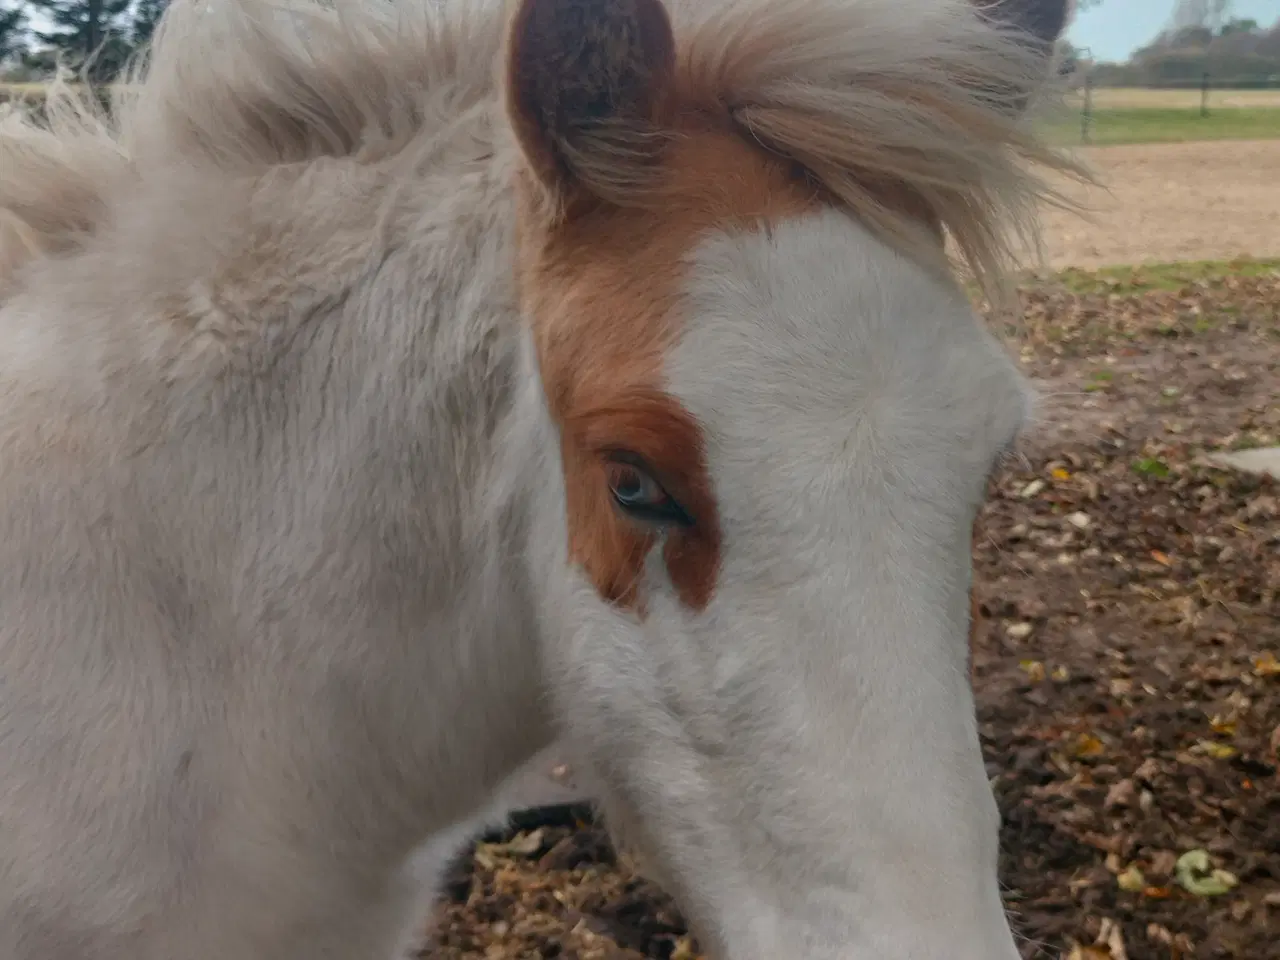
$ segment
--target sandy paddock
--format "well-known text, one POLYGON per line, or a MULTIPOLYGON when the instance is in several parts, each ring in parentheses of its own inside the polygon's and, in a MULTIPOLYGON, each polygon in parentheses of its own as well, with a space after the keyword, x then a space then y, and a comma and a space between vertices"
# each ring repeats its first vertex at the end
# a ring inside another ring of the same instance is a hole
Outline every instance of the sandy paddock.
POLYGON ((1086 219, 1054 209, 1046 210, 1043 218, 1048 260, 1053 267, 1082 267, 1182 260, 1229 259, 1239 255, 1280 258, 1280 140, 1268 141, 1223 141, 1079 148, 1078 154, 1095 172, 1104 188, 1071 188, 1070 195, 1087 206, 1086 219))
MULTIPOLYGON (((1093 104, 1101 109, 1125 108, 1134 109, 1198 109, 1201 99, 1201 92, 1198 86, 1192 85, 1182 89, 1114 88, 1101 87, 1093 89, 1093 104)), ((1280 89, 1211 89, 1209 102, 1212 108, 1280 108, 1280 89)), ((1068 95, 1069 103, 1079 104, 1083 96, 1077 91, 1068 95)))

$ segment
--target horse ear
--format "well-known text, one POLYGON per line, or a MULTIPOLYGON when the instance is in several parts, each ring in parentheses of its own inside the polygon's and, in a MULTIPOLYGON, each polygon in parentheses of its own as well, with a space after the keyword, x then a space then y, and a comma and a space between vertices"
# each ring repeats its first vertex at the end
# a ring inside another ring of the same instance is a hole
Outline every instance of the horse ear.
POLYGON ((674 72, 675 44, 670 21, 661 0, 519 0, 508 31, 505 68, 506 110, 520 147, 533 174, 561 208, 587 195, 606 200, 637 182, 656 157, 662 138, 658 136, 674 72))
POLYGON ((1074 4, 1071 0, 988 0, 983 6, 983 14, 995 22, 1005 24, 1019 30, 1027 36, 1030 41, 1039 45, 1045 50, 1046 54, 1050 53, 1068 23, 1074 4))
MULTIPOLYGON (((977 0, 980 16, 1003 30, 1012 31, 1042 60, 1047 78, 1059 38, 1070 20, 1075 8, 1075 0, 977 0)), ((1019 90, 1013 92, 1008 102, 1015 112, 1024 112, 1033 90, 1019 90)))

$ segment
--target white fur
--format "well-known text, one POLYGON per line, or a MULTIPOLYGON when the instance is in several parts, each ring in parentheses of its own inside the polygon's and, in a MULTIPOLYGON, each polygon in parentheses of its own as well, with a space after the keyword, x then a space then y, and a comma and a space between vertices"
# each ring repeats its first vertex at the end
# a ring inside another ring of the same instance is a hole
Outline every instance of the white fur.
MULTIPOLYGON (((892 253, 885 224, 830 214, 781 225, 770 235, 719 237, 693 261, 686 336, 668 359, 671 390, 705 428, 724 535, 723 567, 709 609, 692 615, 666 589, 655 557, 644 624, 603 604, 566 560, 565 506, 556 440, 511 285, 511 182, 515 160, 490 78, 498 15, 482 3, 299 14, 301 27, 267 1, 176 3, 153 70, 117 133, 56 99, 50 131, 11 116, 0 129, 0 960, 379 960, 402 944, 424 901, 410 855, 425 842, 427 863, 498 810, 505 778, 563 728, 597 780, 613 818, 677 892, 707 942, 732 960, 1003 960, 1014 955, 996 891, 994 809, 983 776, 963 666, 968 530, 985 470, 1019 421, 1022 398, 1009 365, 933 265, 892 253)), ((954 183, 936 183, 981 252, 996 243, 985 215, 1004 185, 1025 197, 1001 150, 916 104, 900 133, 956 159, 954 183)), ((839 116, 850 65, 826 34, 769 62, 773 98, 741 106, 781 137, 788 95, 839 116)), ((865 18, 810 0, 884 62, 908 63, 918 25, 899 0, 864 0, 865 18)), ((919 35, 939 97, 941 56, 956 49, 959 67, 981 62, 985 42, 954 5, 919 35)), ((893 98, 853 96, 847 116, 890 120, 893 98)), ((921 181, 954 168, 920 161, 921 181)))
POLYGON ((719 957, 988 959, 1016 957, 1002 911, 995 871, 998 820, 980 756, 966 666, 970 533, 987 472, 1023 422, 1029 399, 1013 364, 978 323, 962 293, 936 284, 839 214, 825 213, 786 223, 770 233, 710 239, 695 257, 686 335, 667 361, 670 389, 702 423, 725 537, 723 567, 712 603, 700 616, 681 608, 661 562, 650 565, 644 590, 654 601, 644 623, 609 612, 582 584, 559 600, 572 646, 555 648, 572 683, 560 705, 572 729, 593 732, 584 744, 619 824, 633 825, 719 957))

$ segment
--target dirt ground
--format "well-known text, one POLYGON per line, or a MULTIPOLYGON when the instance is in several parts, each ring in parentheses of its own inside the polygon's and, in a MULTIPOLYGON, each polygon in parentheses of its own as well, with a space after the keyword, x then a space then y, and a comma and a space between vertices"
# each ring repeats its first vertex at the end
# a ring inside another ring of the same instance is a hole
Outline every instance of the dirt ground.
MULTIPOLYGON (((1070 957, 1079 960, 1278 960, 1280 947, 1280 485, 1202 466, 1202 451, 1274 442, 1280 433, 1280 274, 1203 283, 1175 292, 1118 294, 1104 284, 1085 294, 1045 284, 1024 292, 1028 326, 1020 361, 1043 390, 1042 421, 1021 450, 993 479, 975 536, 975 570, 982 615, 973 669, 984 749, 1004 820, 1000 873, 1026 958, 1070 957)), ((455 865, 438 926, 420 956, 444 960, 559 957, 580 960, 692 960, 700 955, 673 903, 617 856, 585 808, 559 807, 536 811, 508 835, 488 838, 455 865)))
MULTIPOLYGON (((1201 89, 1197 85, 1186 88, 1178 89, 1124 88, 1095 87, 1092 92, 1094 107, 1101 109, 1198 109, 1201 101, 1201 89)), ((1209 97, 1209 109, 1228 108, 1257 108, 1280 107, 1280 89, 1211 89, 1209 97)), ((1069 102, 1074 104, 1083 101, 1080 91, 1069 94, 1069 102)))
POLYGON ((1196 457, 1208 450, 1275 443, 1280 435, 1280 273, 1146 295, 1070 294, 1048 287, 1025 296, 1033 336, 1022 352, 1023 366, 1042 383, 1044 418, 1020 461, 995 481, 980 521, 975 573, 987 621, 973 661, 983 730, 1005 824, 1002 869, 1032 957, 1097 937, 1104 922, 1114 921, 1131 959, 1171 957, 1262 959, 1280 958, 1280 775, 1280 484, 1207 469, 1196 457), (1200 849, 1232 885, 1222 896, 1196 896, 1176 879, 1178 857, 1200 849))
POLYGON ((1092 167, 1102 187, 1085 189, 1071 184, 1067 194, 1086 209, 1087 220, 1076 214, 1048 208, 1043 218, 1049 265, 1085 267, 1201 259, 1232 259, 1241 255, 1280 257, 1280 162, 1280 140, 1268 141, 1224 141, 1078 148, 1078 155, 1092 167))

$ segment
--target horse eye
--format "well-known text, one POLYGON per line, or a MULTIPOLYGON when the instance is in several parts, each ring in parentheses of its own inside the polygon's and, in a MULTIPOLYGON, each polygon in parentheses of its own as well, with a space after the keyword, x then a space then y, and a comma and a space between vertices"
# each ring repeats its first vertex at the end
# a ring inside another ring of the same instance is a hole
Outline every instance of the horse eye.
POLYGON ((657 482, 632 464, 610 463, 607 468, 610 486, 615 498, 623 506, 654 506, 666 499, 665 493, 657 482))
POLYGON ((644 468, 628 460, 610 460, 606 465, 606 475, 612 497, 619 508, 631 517, 651 524, 689 526, 694 522, 687 513, 644 468))

